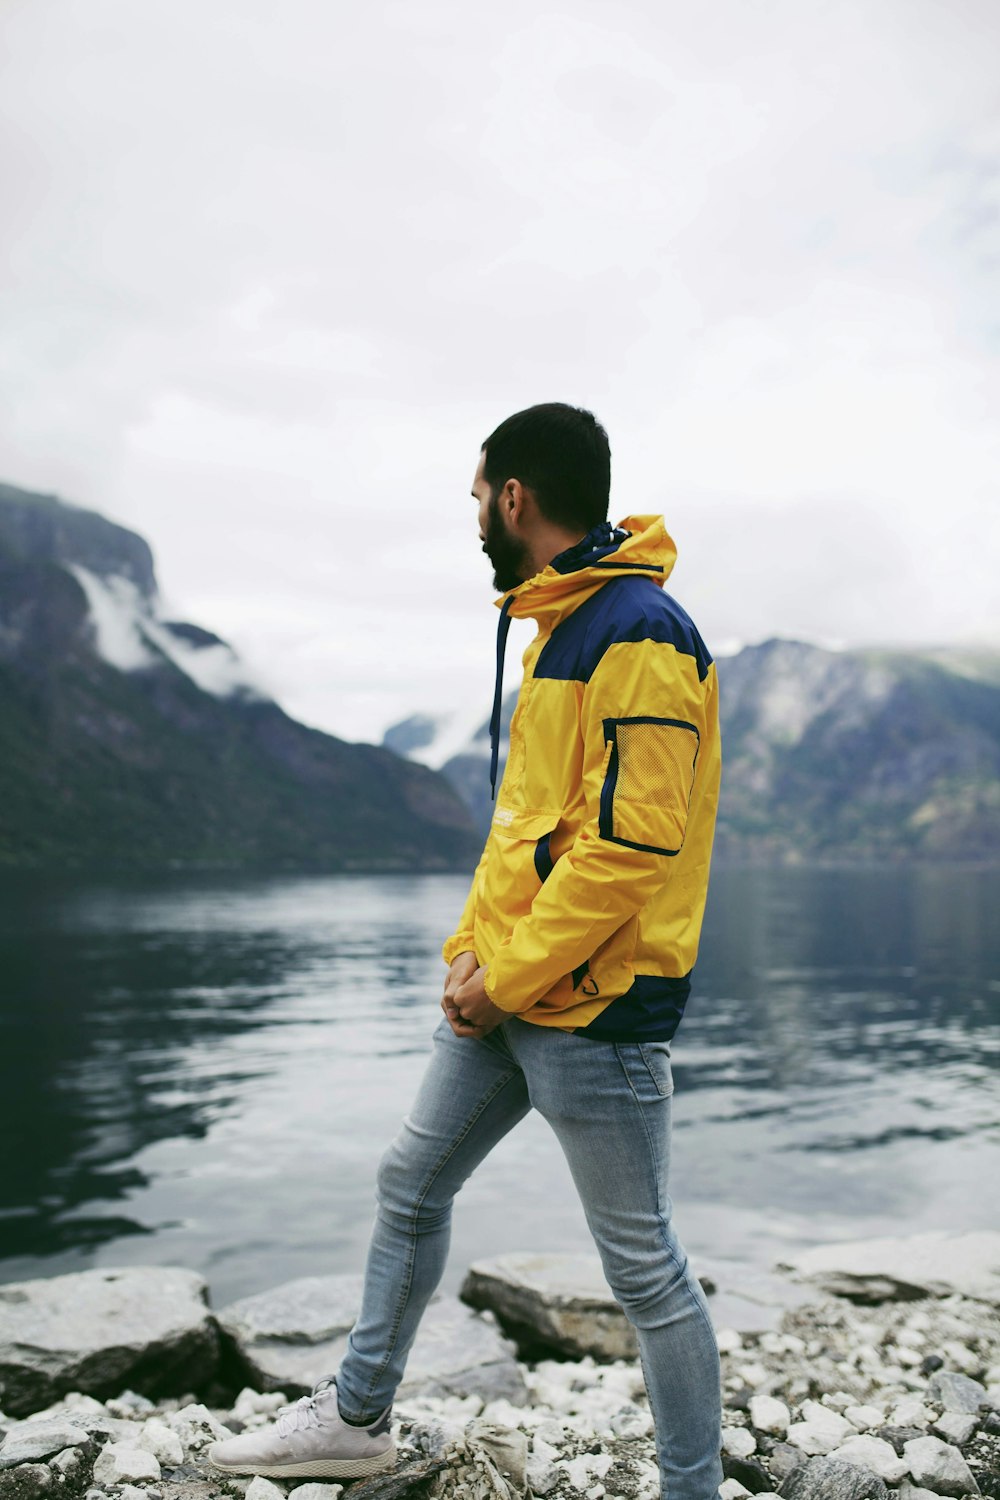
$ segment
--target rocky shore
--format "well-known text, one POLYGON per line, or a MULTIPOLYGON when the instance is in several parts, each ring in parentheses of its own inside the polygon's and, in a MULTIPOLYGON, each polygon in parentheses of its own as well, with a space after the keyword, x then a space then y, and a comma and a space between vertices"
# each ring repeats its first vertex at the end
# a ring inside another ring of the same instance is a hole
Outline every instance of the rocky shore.
MULTIPOLYGON (((262 1425, 336 1367, 358 1305, 357 1277, 306 1277, 213 1312, 205 1285, 195 1273, 175 1267, 102 1270, 0 1286, 0 1500, 326 1500, 523 1500, 543 1496, 550 1500, 653 1500, 660 1494, 650 1415, 630 1329, 589 1256, 506 1256, 471 1267, 459 1299, 439 1297, 428 1310, 394 1409, 399 1460, 392 1473, 347 1485, 224 1476, 205 1457, 213 1439, 262 1425)), ((722 1357, 724 1500, 750 1494, 796 1500, 924 1500, 983 1495, 1000 1500, 1000 1235, 934 1235, 818 1247, 775 1269, 788 1280, 789 1304, 769 1318, 716 1323, 722 1357)), ((703 1274, 702 1282, 721 1308, 726 1289, 703 1274)))

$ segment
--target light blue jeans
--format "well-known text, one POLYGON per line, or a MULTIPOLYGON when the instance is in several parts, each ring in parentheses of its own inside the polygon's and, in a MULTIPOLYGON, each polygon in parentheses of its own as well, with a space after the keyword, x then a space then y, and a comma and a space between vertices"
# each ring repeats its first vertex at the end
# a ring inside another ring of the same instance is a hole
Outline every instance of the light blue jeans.
POLYGON ((668 1193, 672 1080, 669 1042, 607 1043, 511 1017, 484 1038, 456 1038, 444 1016, 433 1034, 433 1052, 411 1111, 380 1162, 377 1180, 377 1213, 367 1261, 362 1306, 337 1376, 339 1408, 351 1420, 371 1421, 392 1401, 425 1308, 442 1275, 449 1246, 453 1198, 474 1169, 532 1107, 550 1123, 566 1158, 609 1284, 637 1333, 642 1368, 653 1416, 663 1495, 672 1500, 717 1500, 721 1468, 721 1377, 718 1347, 706 1298, 671 1224, 672 1203, 668 1193))

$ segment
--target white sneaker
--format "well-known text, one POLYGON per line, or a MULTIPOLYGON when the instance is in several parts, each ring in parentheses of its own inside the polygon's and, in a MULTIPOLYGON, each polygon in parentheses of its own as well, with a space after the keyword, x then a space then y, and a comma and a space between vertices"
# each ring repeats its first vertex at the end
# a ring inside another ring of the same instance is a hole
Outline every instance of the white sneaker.
POLYGON ((266 1427, 212 1443, 207 1456, 213 1467, 228 1473, 283 1477, 358 1478, 381 1472, 395 1465, 396 1452, 391 1433, 391 1405, 365 1427, 352 1426, 340 1416, 336 1395, 335 1377, 326 1377, 314 1386, 311 1394, 279 1409, 276 1421, 266 1427))

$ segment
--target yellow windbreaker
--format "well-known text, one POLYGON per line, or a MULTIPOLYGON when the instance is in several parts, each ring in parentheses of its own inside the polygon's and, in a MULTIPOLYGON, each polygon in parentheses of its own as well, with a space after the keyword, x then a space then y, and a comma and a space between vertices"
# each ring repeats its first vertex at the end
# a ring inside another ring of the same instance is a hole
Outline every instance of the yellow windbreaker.
POLYGON ((470 949, 487 969, 484 989, 494 1004, 531 1022, 571 1030, 603 1040, 663 1040, 675 1034, 686 1003, 702 925, 720 783, 721 753, 715 664, 690 617, 663 588, 677 555, 661 516, 639 515, 598 527, 496 603, 501 610, 493 732, 493 778, 497 759, 503 651, 509 617, 532 617, 539 629, 523 656, 524 676, 510 728, 510 748, 490 830, 458 927, 441 949, 446 963, 470 949))

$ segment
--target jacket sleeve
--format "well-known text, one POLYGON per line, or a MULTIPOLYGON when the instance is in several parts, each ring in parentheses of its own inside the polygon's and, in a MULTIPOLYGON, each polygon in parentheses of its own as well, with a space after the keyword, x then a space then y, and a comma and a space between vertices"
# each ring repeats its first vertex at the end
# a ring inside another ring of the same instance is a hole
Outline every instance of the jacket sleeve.
POLYGON ((583 963, 669 880, 684 838, 706 714, 704 688, 679 660, 672 645, 647 640, 617 643, 607 649, 584 690, 582 706, 584 823, 571 848, 559 858, 524 915, 490 961, 485 978, 485 994, 501 1009, 517 1013, 531 1007, 563 977, 583 963))
POLYGON ((459 954, 466 951, 475 951, 474 929, 477 909, 481 894, 489 847, 488 837, 471 883, 469 892, 455 932, 447 938, 442 948, 442 956, 446 964, 450 965, 459 954))

